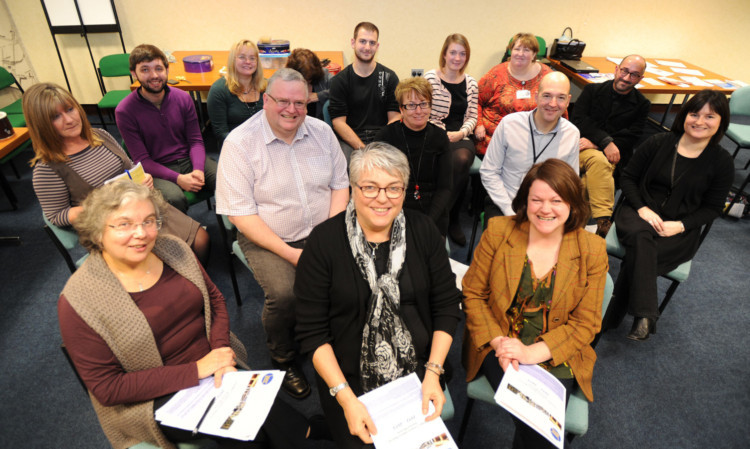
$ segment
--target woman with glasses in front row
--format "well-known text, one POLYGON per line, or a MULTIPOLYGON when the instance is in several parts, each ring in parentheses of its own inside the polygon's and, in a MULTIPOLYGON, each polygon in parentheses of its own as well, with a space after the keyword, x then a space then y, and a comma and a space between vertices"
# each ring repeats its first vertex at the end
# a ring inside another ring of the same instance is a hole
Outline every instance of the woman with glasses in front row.
POLYGON ((389 124, 378 133, 375 140, 388 143, 404 152, 408 159, 411 173, 408 182, 404 204, 404 208, 418 210, 429 216, 434 222, 443 237, 447 234, 452 195, 453 182, 452 153, 446 131, 428 121, 432 104, 432 85, 423 77, 412 77, 400 82, 395 91, 395 96, 399 104, 402 120, 389 124))
POLYGON ((358 399, 359 395, 414 372, 422 379, 422 411, 426 416, 430 400, 436 411, 425 419, 431 420, 439 417, 446 400, 442 387, 445 361, 461 316, 459 305, 461 296, 456 286, 443 241, 431 220, 422 214, 411 210, 403 210, 405 187, 409 178, 409 163, 402 151, 382 142, 374 142, 353 153, 350 163, 351 200, 345 211, 318 225, 309 236, 297 268, 295 285, 297 326, 296 333, 302 353, 311 353, 322 407, 338 448, 362 448, 377 430, 365 406, 358 399))

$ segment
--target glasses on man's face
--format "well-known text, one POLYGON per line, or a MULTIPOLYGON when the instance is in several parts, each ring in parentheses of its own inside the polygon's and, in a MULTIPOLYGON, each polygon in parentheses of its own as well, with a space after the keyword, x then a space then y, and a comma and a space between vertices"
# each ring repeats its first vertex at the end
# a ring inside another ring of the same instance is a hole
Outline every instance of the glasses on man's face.
POLYGON ((253 55, 248 56, 244 55, 240 55, 236 58, 243 62, 255 62, 257 61, 257 57, 253 55))
POLYGON ((384 191, 387 198, 392 199, 398 199, 404 194, 405 188, 401 186, 397 186, 379 187, 372 185, 365 185, 363 186, 357 185, 361 192, 364 197, 369 199, 373 199, 379 197, 380 191, 384 191))
POLYGON ((619 70, 623 77, 627 77, 633 79, 638 79, 642 77, 643 76, 641 73, 637 72, 632 72, 625 68, 620 67, 619 70))
POLYGON ((428 102, 423 102, 419 103, 412 103, 402 104, 402 107, 407 110, 416 110, 417 108, 418 107, 423 110, 431 108, 431 104, 428 102))
POLYGON ((161 229, 162 225, 162 219, 151 218, 146 220, 141 223, 137 223, 124 221, 113 225, 108 224, 107 226, 111 228, 116 232, 124 234, 135 232, 136 229, 140 226, 146 231, 153 231, 161 229))
POLYGON ((287 99, 277 99, 270 95, 271 94, 266 93, 266 95, 274 101, 279 106, 283 109, 288 108, 290 104, 293 104, 295 109, 299 110, 303 110, 307 108, 307 103, 302 101, 297 101, 293 102, 287 99))

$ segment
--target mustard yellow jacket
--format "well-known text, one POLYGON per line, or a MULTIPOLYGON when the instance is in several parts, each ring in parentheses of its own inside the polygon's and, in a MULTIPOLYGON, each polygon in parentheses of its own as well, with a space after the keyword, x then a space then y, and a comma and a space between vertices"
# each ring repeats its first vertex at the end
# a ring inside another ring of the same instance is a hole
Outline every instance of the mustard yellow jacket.
MULTIPOLYGON (((541 336, 552 353, 552 364, 556 366, 567 361, 580 387, 589 401, 594 401, 591 383, 596 355, 590 344, 601 328, 602 302, 608 264, 605 240, 582 229, 564 235, 558 257, 556 276, 548 320, 549 331, 541 336)), ((468 382, 475 378, 484 359, 492 349, 489 343, 495 336, 509 336, 509 323, 506 313, 513 301, 522 273, 529 236, 529 223, 516 224, 512 217, 498 217, 491 220, 477 247, 470 267, 463 279, 463 307, 466 314, 466 322, 462 356, 468 382)))

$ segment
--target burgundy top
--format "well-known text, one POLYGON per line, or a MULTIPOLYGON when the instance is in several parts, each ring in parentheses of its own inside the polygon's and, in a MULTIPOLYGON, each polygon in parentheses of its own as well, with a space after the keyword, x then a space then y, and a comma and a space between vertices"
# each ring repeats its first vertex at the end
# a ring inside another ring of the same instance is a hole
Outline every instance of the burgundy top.
POLYGON ((63 340, 79 374, 88 388, 101 404, 108 406, 151 400, 198 384, 197 361, 213 349, 229 346, 229 320, 223 296, 201 267, 210 298, 212 322, 211 341, 206 338, 203 297, 196 286, 165 264, 162 275, 155 285, 144 291, 130 294, 152 329, 164 366, 135 372, 126 372, 106 343, 74 310, 62 294, 58 303, 59 319, 63 340))

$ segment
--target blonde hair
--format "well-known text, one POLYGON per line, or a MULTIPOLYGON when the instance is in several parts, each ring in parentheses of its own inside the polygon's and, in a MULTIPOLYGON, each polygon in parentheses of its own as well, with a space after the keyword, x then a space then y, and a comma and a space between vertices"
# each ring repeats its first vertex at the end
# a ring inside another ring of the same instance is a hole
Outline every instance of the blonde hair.
POLYGON ((239 76, 236 67, 236 59, 239 52, 245 48, 250 48, 253 52, 257 60, 256 69, 252 76, 251 85, 260 94, 266 90, 266 81, 263 76, 263 72, 260 59, 259 51, 255 43, 247 39, 243 39, 233 45, 230 49, 227 65, 227 71, 225 76, 227 88, 233 95, 238 96, 242 94, 242 87, 239 82, 239 76))
POLYGON ((63 152, 64 143, 63 139, 53 125, 53 121, 59 107, 71 107, 77 109, 81 122, 81 132, 80 137, 89 142, 91 146, 101 145, 103 141, 93 131, 85 112, 82 107, 69 92, 60 86, 52 83, 38 83, 25 90, 22 101, 22 106, 36 156, 29 162, 32 167, 40 160, 45 163, 54 162, 67 162, 69 158, 63 152))
POLYGON ((424 77, 412 77, 400 81, 395 90, 395 97, 400 106, 402 105, 409 93, 413 92, 417 95, 425 99, 428 103, 432 104, 432 86, 424 77))

